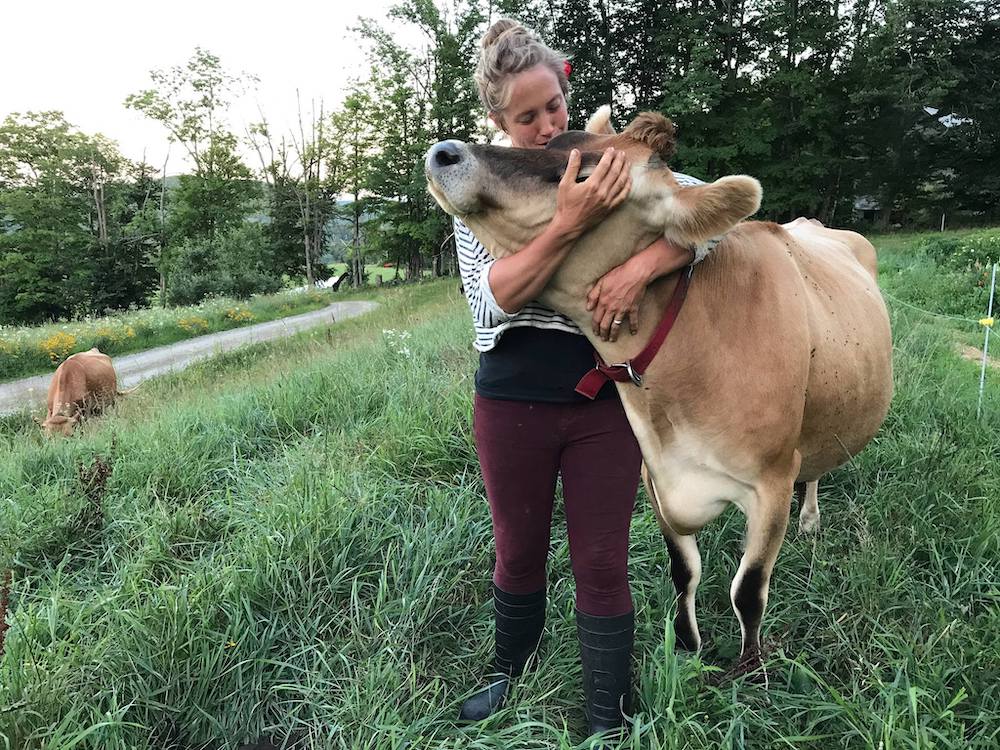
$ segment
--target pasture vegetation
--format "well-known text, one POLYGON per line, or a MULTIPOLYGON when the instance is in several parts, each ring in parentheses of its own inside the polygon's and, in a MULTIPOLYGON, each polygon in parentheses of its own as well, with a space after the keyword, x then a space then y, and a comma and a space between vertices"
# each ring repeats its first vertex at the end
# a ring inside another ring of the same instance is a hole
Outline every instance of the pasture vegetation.
MULTIPOLYGON (((0 748, 231 748, 264 735, 314 748, 569 748, 579 745, 584 720, 564 518, 557 511, 550 562, 550 605, 540 667, 521 682, 509 707, 482 725, 459 726, 454 717, 488 657, 492 624, 488 594, 492 561, 490 521, 469 433, 474 364, 467 307, 453 280, 386 289, 379 311, 325 330, 232 353, 153 383, 69 440, 43 442, 25 414, 0 421, 0 566, 14 569, 8 635, 0 670, 0 748)), ((770 688, 744 678, 715 684, 740 647, 727 589, 739 558, 743 518, 733 510, 699 537, 706 577, 700 589, 700 623, 708 644, 700 656, 673 653, 671 586, 665 550, 645 497, 635 504, 630 564, 637 610, 634 729, 627 748, 988 748, 1000 742, 1000 465, 1000 376, 990 373, 983 421, 974 420, 978 369, 953 353, 957 325, 892 304, 897 392, 887 424, 867 450, 821 485, 822 530, 816 538, 797 537, 792 523, 777 565, 765 627, 770 688)), ((951 303, 950 277, 915 249, 923 240, 917 236, 881 241, 886 286, 901 299, 919 289, 919 302, 938 310, 951 303)))
MULTIPOLYGON (((396 266, 387 267, 384 265, 368 264, 364 266, 365 270, 365 282, 373 285, 377 283, 377 277, 381 277, 382 282, 391 282, 397 279, 405 281, 408 277, 408 270, 404 267, 399 267, 398 274, 396 266)), ((344 273, 348 270, 348 263, 330 263, 330 268, 334 276, 344 273)))
POLYGON ((248 300, 221 298, 208 299, 197 305, 166 308, 149 308, 104 317, 88 318, 80 321, 55 323, 41 326, 0 326, 0 381, 29 376, 53 370, 69 355, 95 347, 112 356, 140 351, 208 333, 259 323, 322 308, 343 297, 323 289, 314 289, 307 292, 287 291, 269 295, 254 296, 248 300))

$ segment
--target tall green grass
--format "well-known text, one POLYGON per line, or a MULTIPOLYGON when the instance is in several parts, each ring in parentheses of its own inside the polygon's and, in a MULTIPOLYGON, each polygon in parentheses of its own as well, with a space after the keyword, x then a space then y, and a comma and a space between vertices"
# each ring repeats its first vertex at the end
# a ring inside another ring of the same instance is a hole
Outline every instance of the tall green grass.
MULTIPOLYGON (((582 701, 565 522, 557 508, 550 561, 549 617, 539 668, 521 681, 509 706, 483 724, 464 726, 455 721, 460 700, 475 687, 491 646, 491 529, 470 434, 472 380, 475 364, 467 307, 453 280, 392 289, 376 313, 284 342, 236 352, 148 386, 74 439, 44 443, 24 416, 0 421, 0 565, 14 568, 11 625, 0 670, 0 748, 233 748, 262 736, 316 748, 570 748, 582 746, 582 701)), ((865 452, 822 484, 823 531, 814 539, 789 534, 778 561, 767 617, 769 690, 743 679, 717 686, 713 676, 738 654, 739 634, 727 590, 741 551, 742 516, 730 512, 699 536, 706 576, 699 593, 700 623, 708 644, 699 657, 673 653, 672 593, 665 550, 644 497, 636 502, 629 564, 637 610, 636 665, 637 704, 627 748, 856 748, 995 747, 1000 739, 1000 472, 996 460, 1000 383, 991 373, 984 421, 975 421, 976 367, 955 357, 949 325, 903 308, 893 310, 897 394, 886 426, 865 452)), ((886 265, 906 263, 888 252, 886 265)))

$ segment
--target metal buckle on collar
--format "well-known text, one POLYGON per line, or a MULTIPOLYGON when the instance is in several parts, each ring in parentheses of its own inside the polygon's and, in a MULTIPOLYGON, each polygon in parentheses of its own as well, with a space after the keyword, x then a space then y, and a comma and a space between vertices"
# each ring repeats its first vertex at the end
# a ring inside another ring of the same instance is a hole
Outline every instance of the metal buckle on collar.
POLYGON ((640 387, 642 386, 642 376, 633 369, 631 361, 627 361, 625 362, 608 365, 613 368, 620 368, 625 369, 631 380, 635 386, 640 387))

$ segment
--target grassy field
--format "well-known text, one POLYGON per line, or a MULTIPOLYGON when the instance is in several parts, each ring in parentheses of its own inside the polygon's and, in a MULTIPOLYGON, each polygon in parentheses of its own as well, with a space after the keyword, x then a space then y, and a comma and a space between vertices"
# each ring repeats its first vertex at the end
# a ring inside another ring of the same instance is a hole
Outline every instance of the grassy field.
MULTIPOLYGON (((395 267, 387 267, 369 264, 365 266, 366 284, 375 284, 375 276, 380 276, 384 282, 395 280, 397 272, 395 267)), ((344 273, 348 267, 346 263, 335 263, 329 265, 335 275, 344 273)), ((398 279, 406 280, 407 272, 405 267, 399 267, 398 279)))
POLYGON ((140 351, 208 333, 265 322, 322 308, 338 299, 346 299, 344 292, 336 294, 327 290, 316 289, 306 292, 288 291, 254 297, 243 301, 223 298, 207 300, 198 305, 137 310, 105 317, 39 326, 0 326, 0 382, 51 371, 69 355, 96 347, 107 354, 116 355, 140 351))
MULTIPOLYGON (((376 313, 291 339, 240 351, 153 382, 73 439, 44 443, 25 414, 0 421, 0 567, 13 569, 7 644, 0 666, 0 748, 177 748, 233 748, 264 735, 314 748, 574 748, 582 741, 582 701, 565 522, 557 511, 550 562, 549 616, 540 667, 521 682, 510 705, 487 723, 462 727, 455 720, 461 699, 473 688, 490 649, 491 527, 470 435, 472 379, 476 363, 467 306, 453 279, 385 290, 376 313)), ((885 428, 864 453, 822 483, 823 531, 805 539, 790 530, 776 568, 764 632, 772 644, 769 690, 742 679, 716 687, 711 677, 737 656, 740 636, 727 591, 741 551, 742 515, 730 511, 699 536, 706 574, 699 592, 701 628, 709 643, 699 657, 673 654, 672 593, 665 550, 645 497, 636 502, 630 562, 637 613, 636 658, 637 711, 627 748, 994 748, 1000 738, 1000 374, 990 372, 984 421, 975 420, 978 368, 954 354, 955 341, 978 334, 975 326, 929 317, 893 302, 897 392, 885 428)), ((952 304, 952 281, 914 250, 918 237, 879 239, 886 286, 894 296, 937 309, 952 304)))

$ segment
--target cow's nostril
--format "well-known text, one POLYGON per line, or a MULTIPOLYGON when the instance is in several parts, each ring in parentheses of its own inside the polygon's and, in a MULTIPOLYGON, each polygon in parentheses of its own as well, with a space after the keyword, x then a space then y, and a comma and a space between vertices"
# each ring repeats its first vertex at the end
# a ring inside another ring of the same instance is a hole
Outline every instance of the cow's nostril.
POLYGON ((459 163, 461 160, 461 153, 453 144, 443 143, 437 146, 434 155, 434 161, 438 166, 445 167, 459 163))

